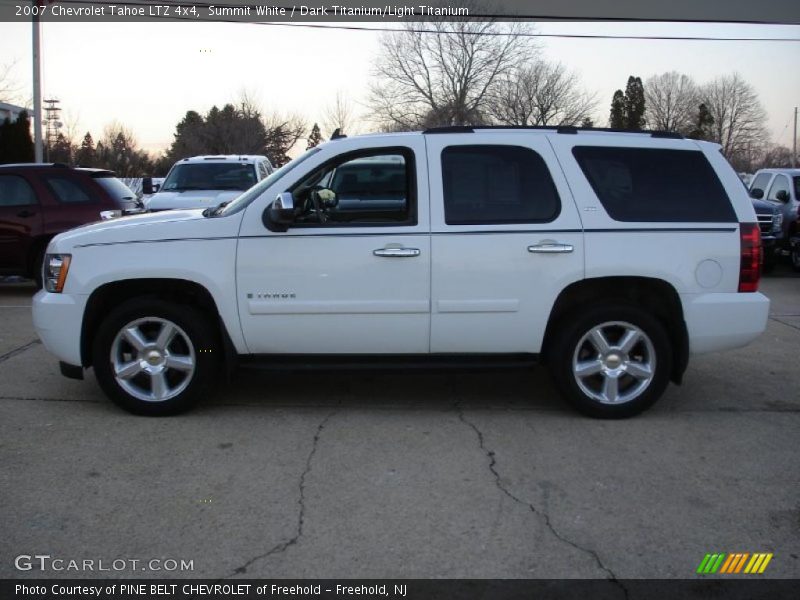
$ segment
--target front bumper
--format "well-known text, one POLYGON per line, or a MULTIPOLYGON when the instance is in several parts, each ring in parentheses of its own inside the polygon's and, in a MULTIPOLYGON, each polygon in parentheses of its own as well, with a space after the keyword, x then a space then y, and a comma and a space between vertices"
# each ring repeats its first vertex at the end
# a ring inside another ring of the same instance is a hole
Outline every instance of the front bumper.
POLYGON ((761 293, 723 293, 689 294, 681 296, 686 324, 689 337, 689 346, 690 354, 697 354, 737 348, 749 344, 765 331, 769 314, 770 300, 761 293))
POLYGON ((82 295, 58 294, 50 293, 44 290, 39 290, 34 297, 32 306, 33 322, 36 332, 47 350, 53 354, 61 361, 70 365, 81 365, 81 332, 83 316, 87 297, 82 295))

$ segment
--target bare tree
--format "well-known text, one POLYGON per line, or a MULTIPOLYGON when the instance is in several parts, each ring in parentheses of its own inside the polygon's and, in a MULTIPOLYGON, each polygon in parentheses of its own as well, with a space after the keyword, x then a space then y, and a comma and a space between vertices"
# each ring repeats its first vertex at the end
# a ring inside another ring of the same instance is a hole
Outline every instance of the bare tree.
POLYGON ((595 96, 583 90, 580 86, 579 77, 565 68, 561 63, 537 59, 524 66, 501 77, 496 85, 487 108, 487 112, 493 120, 506 125, 575 125, 589 118, 595 107, 596 101, 595 96))
POLYGON ((77 143, 80 137, 81 124, 80 121, 80 111, 77 112, 69 110, 64 110, 62 119, 64 123, 63 132, 64 137, 73 145, 77 143))
POLYGON ((765 126, 766 114, 753 87, 736 73, 732 75, 720 77, 703 87, 700 94, 703 102, 714 120, 711 130, 713 141, 721 144, 724 155, 732 162, 737 155, 750 155, 763 146, 768 136, 765 126))
POLYGON ((374 67, 376 82, 371 86, 369 103, 375 119, 385 127, 393 129, 414 129, 422 125, 452 125, 481 123, 486 119, 487 105, 501 79, 533 56, 537 51, 530 38, 523 35, 532 31, 530 24, 519 22, 498 22, 492 19, 471 19, 466 21, 408 22, 399 31, 384 34, 380 40, 380 51, 374 67), (434 31, 426 34, 421 30, 434 31))
POLYGON ((648 78, 644 86, 646 102, 646 120, 649 127, 659 130, 679 132, 686 135, 694 128, 698 107, 700 103, 697 86, 691 77, 674 71, 670 71, 648 78))
POLYGON ((343 134, 352 134, 356 133, 356 124, 355 107, 345 92, 338 91, 332 101, 323 111, 323 127, 329 137, 337 128, 343 134))
POLYGON ((763 155, 760 159, 754 166, 754 170, 761 168, 787 168, 791 166, 792 162, 792 151, 790 148, 776 144, 767 146, 763 155))
POLYGON ((16 60, 5 64, 0 65, 0 101, 12 103, 19 100, 20 86, 16 79, 13 76, 13 71, 16 65, 16 60))
POLYGON ((266 129, 266 145, 265 152, 274 166, 281 166, 290 160, 289 153, 292 149, 306 134, 307 124, 301 116, 294 114, 285 115, 278 113, 272 113, 263 117, 263 122, 266 129))

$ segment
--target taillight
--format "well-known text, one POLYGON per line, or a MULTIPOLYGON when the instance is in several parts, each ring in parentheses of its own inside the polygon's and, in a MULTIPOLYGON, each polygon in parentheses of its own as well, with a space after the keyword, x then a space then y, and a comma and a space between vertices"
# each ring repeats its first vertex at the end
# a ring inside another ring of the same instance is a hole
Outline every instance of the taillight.
POLYGON ((760 232, 758 224, 754 223, 740 223, 740 230, 741 253, 740 258, 740 268, 738 292, 757 292, 761 272, 762 254, 760 232))

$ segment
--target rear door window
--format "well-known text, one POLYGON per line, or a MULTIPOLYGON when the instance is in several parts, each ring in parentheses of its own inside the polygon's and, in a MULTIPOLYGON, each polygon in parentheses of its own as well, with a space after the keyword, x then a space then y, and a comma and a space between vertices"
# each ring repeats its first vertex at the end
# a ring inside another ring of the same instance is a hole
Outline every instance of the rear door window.
POLYGON ((736 222, 736 216, 724 188, 701 151, 618 147, 575 146, 572 152, 597 196, 611 218, 622 222, 736 222))
POLYGON ((459 145, 446 147, 441 153, 445 218, 445 222, 450 225, 467 224, 494 224, 539 223, 553 221, 560 212, 560 200, 550 173, 542 157, 530 148, 510 145, 459 145))
POLYGON ((37 200, 33 189, 29 183, 22 177, 15 175, 2 175, 0 178, 0 207, 6 207, 25 206, 37 204, 37 200))
POLYGON ((47 177, 45 180, 52 193, 60 203, 67 204, 88 204, 96 201, 87 189, 86 189, 75 180, 64 177, 47 177))

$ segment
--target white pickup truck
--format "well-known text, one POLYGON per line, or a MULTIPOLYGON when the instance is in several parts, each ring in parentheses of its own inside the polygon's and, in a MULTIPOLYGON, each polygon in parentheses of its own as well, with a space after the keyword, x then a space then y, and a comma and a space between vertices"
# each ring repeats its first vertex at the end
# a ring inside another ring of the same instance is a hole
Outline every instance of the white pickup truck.
POLYGON ((185 158, 176 162, 153 194, 144 199, 145 210, 156 211, 174 209, 209 208, 234 199, 246 190, 267 177, 274 170, 268 158, 261 155, 211 155, 185 158))
POLYGON ((45 288, 34 297, 33 322, 44 344, 61 362, 62 374, 79 378, 91 366, 106 394, 131 412, 158 415, 186 411, 228 369, 244 361, 280 366, 384 364, 400 365, 546 362, 562 395, 584 413, 600 417, 626 417, 644 410, 660 397, 670 380, 679 384, 691 355, 739 347, 753 341, 766 327, 770 300, 757 291, 761 260, 758 224, 746 191, 715 145, 661 133, 621 133, 571 128, 516 129, 455 127, 412 133, 339 138, 310 150, 228 204, 218 208, 139 215, 81 227, 55 237, 49 245, 44 266, 45 288))

